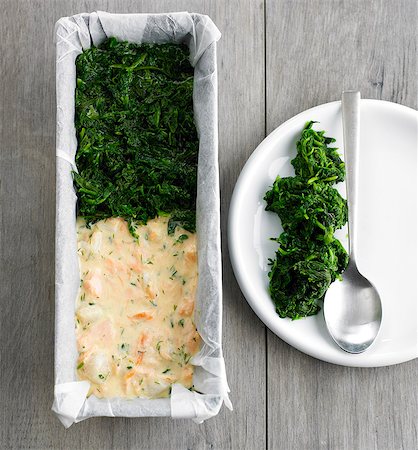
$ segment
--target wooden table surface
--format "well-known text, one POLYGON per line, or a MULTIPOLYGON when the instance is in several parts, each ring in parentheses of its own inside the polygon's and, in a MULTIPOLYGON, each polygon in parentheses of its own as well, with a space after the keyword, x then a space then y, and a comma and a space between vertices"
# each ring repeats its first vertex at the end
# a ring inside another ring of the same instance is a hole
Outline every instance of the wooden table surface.
POLYGON ((267 330, 248 306, 235 281, 228 257, 226 227, 229 202, 234 185, 244 163, 265 135, 287 119, 312 106, 339 99, 342 89, 353 88, 361 90, 363 97, 386 100, 417 108, 417 2, 413 0, 244 0, 217 1, 123 0, 96 1, 66 0, 0 0, 1 69, 0 88, 0 166, 1 338, 0 397, 1 403, 0 448, 63 449, 283 449, 287 450, 344 449, 418 449, 418 360, 387 368, 363 369, 341 367, 316 360, 292 348, 267 330), (90 419, 65 430, 50 410, 53 398, 54 296, 55 136, 54 22, 60 17, 93 10, 116 12, 163 12, 188 10, 210 15, 223 34, 218 47, 219 75, 219 137, 222 214, 224 289, 224 350, 234 412, 223 409, 217 417, 199 426, 185 420, 105 418, 90 419))

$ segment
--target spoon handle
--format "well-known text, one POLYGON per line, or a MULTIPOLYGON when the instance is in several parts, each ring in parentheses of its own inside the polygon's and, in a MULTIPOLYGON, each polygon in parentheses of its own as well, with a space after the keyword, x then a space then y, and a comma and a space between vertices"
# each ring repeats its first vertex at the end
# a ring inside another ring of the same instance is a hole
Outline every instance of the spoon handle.
POLYGON ((349 254, 351 263, 355 263, 355 253, 357 242, 357 231, 356 227, 357 219, 358 183, 357 179, 359 160, 360 134, 360 92, 356 91, 344 91, 342 94, 342 115, 344 143, 344 151, 346 170, 346 182, 348 209, 349 250, 349 254))

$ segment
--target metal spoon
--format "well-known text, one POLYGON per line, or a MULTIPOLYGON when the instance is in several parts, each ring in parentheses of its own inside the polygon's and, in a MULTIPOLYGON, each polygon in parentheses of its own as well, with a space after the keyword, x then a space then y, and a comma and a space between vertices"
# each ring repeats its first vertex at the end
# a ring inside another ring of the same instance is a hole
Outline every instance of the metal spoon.
POLYGON ((360 126, 360 92, 347 91, 342 93, 342 108, 346 177, 347 196, 349 217, 348 221, 349 235, 349 254, 350 258, 348 266, 343 275, 343 280, 334 282, 326 293, 324 305, 324 317, 329 332, 336 343, 344 350, 350 353, 361 353, 368 349, 375 339, 380 328, 382 316, 382 308, 380 296, 375 287, 358 271, 356 263, 356 246, 357 236, 356 231, 358 188, 357 184, 360 126))

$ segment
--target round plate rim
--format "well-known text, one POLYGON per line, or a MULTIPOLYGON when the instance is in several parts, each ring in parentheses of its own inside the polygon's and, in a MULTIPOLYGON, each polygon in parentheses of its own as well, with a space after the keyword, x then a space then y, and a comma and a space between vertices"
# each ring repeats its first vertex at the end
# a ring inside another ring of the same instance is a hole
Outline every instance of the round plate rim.
MULTIPOLYGON (((326 108, 330 108, 341 104, 340 100, 322 104, 308 109, 301 112, 284 122, 267 135, 255 149, 245 163, 236 182, 230 203, 228 218, 227 232, 229 256, 233 270, 239 286, 247 302, 258 317, 267 327, 271 332, 290 345, 300 351, 308 355, 323 361, 339 365, 351 367, 377 367, 388 366, 410 361, 418 357, 418 355, 412 347, 398 353, 396 358, 392 353, 387 355, 383 354, 377 361, 374 357, 372 361, 365 360, 363 355, 352 355, 341 350, 341 354, 337 357, 333 356, 329 357, 321 351, 308 351, 289 335, 284 336, 283 334, 275 330, 272 320, 264 314, 263 309, 252 298, 241 275, 237 258, 235 248, 238 243, 232 238, 235 225, 237 203, 241 185, 243 184, 252 162, 263 149, 275 140, 276 135, 281 133, 283 129, 289 127, 302 116, 326 108)), ((373 104, 397 110, 401 113, 405 114, 414 115, 418 120, 418 113, 415 109, 402 105, 384 100, 368 99, 361 99, 361 105, 373 104)))

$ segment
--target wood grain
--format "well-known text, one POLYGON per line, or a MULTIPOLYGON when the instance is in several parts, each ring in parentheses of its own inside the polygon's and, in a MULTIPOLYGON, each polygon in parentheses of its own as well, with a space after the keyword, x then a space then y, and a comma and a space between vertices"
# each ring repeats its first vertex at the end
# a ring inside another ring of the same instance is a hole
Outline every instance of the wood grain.
MULTIPOLYGON (((360 89, 363 97, 388 100, 417 108, 416 26, 418 19, 416 1, 364 1, 315 0, 307 1, 267 0, 266 15, 267 132, 271 131, 285 120, 302 111, 316 105, 339 99, 343 89, 360 89)), ((325 363, 306 356, 289 346, 269 332, 268 337, 268 449, 285 448, 289 450, 340 449, 414 449, 418 447, 418 401, 417 390, 410 385, 418 370, 418 360, 392 367, 373 369, 361 369, 341 367, 325 363)))
POLYGON ((341 449, 418 449, 418 401, 416 383, 418 360, 394 367, 375 369, 356 369, 339 367, 315 360, 295 350, 270 333, 266 336, 265 328, 248 307, 235 281, 229 262, 226 241, 227 214, 232 190, 243 164, 265 134, 293 115, 315 105, 338 99, 343 88, 359 87, 365 97, 384 99, 417 107, 416 27, 418 16, 416 0, 194 0, 190 1, 158 0, 44 0, 0 0, 1 57, 0 62, 0 219, 1 350, 0 379, 0 448, 33 449, 289 449, 341 449), (231 413, 224 408, 217 417, 199 426, 187 421, 172 421, 168 419, 90 419, 65 430, 50 411, 53 397, 53 334, 55 170, 55 95, 53 29, 58 17, 98 9, 114 12, 159 12, 189 10, 209 14, 224 34, 218 47, 219 79, 219 124, 224 282, 224 352, 235 411, 231 413))
POLYGON ((226 220, 230 196, 241 167, 252 150, 264 136, 264 13, 262 1, 243 0, 226 2, 218 1, 80 1, 66 0, 28 1, 24 0, 8 1, 0 0, 0 29, 3 35, 1 66, 3 77, 0 87, 1 127, 1 250, 2 319, 1 334, 2 350, 0 377, 2 381, 1 396, 0 448, 69 449, 175 449, 250 448, 265 447, 265 372, 265 328, 254 316, 238 289, 229 264, 226 242, 226 220), (98 9, 113 12, 162 12, 186 10, 209 14, 224 34, 218 46, 219 76, 219 139, 222 199, 222 232, 224 256, 224 348, 234 412, 223 409, 217 417, 201 425, 196 425, 189 421, 173 421, 169 419, 90 419, 65 430, 50 411, 53 399, 54 247, 55 95, 53 30, 55 21, 60 17, 98 9), (247 90, 255 82, 254 89, 247 90))

